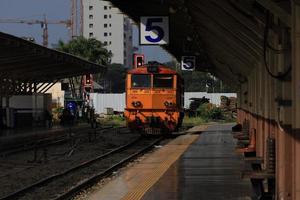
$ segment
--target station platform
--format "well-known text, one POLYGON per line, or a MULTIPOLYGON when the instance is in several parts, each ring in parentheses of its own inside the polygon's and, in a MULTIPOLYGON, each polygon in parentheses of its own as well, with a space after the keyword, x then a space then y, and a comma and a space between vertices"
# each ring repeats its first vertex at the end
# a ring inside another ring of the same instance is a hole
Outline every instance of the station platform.
POLYGON ((212 125, 199 135, 192 134, 180 136, 174 140, 155 151, 146 155, 137 163, 121 172, 119 176, 107 183, 101 188, 92 192, 87 198, 91 200, 105 199, 106 200, 141 200, 202 200, 246 200, 251 199, 252 193, 250 180, 242 180, 240 176, 243 164, 242 157, 235 153, 235 141, 232 136, 231 131, 232 125, 212 125))

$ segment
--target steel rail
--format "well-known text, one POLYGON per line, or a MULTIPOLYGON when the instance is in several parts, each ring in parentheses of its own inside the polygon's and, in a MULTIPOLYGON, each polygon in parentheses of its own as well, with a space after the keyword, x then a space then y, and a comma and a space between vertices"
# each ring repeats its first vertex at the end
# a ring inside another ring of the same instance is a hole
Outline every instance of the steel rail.
POLYGON ((102 155, 98 156, 95 158, 89 160, 76 166, 66 170, 60 173, 55 174, 47 177, 36 182, 17 191, 10 194, 4 197, 0 198, 0 200, 7 200, 16 199, 22 195, 32 190, 37 187, 41 186, 50 182, 56 179, 66 175, 70 173, 83 168, 111 155, 115 153, 117 153, 123 150, 125 150, 129 147, 133 145, 137 142, 141 140, 141 136, 133 141, 130 142, 116 149, 110 151, 102 155))
POLYGON ((63 200, 70 199, 80 192, 81 191, 96 183, 100 180, 108 176, 118 169, 125 165, 127 163, 136 158, 140 155, 143 154, 153 147, 156 144, 162 140, 164 139, 161 137, 150 144, 144 148, 122 160, 116 164, 115 164, 109 168, 104 171, 103 171, 80 183, 73 187, 69 190, 55 198, 52 200, 63 200))
MULTIPOLYGON (((21 144, 21 145, 6 149, 2 151, 0 151, 0 157, 5 157, 9 155, 15 154, 21 152, 28 151, 32 150, 36 148, 40 148, 48 146, 56 145, 62 143, 67 142, 69 139, 67 135, 58 136, 60 137, 55 137, 51 136, 43 138, 38 140, 33 143, 21 144)), ((107 127, 94 129, 92 130, 98 131, 102 131, 110 129, 113 129, 112 125, 111 127, 107 127)), ((121 128, 123 128, 122 126, 121 128)), ((82 134, 81 132, 80 134, 82 134)))

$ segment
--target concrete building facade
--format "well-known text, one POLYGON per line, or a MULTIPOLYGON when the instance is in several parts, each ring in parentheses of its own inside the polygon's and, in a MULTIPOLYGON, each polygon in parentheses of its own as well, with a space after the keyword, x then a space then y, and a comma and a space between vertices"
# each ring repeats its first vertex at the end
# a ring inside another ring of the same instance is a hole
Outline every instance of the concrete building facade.
POLYGON ((100 0, 87 0, 83 2, 83 36, 87 38, 95 38, 105 44, 108 50, 110 50, 113 54, 111 63, 117 63, 125 65, 125 67, 131 67, 132 61, 132 27, 131 20, 126 16, 118 9, 112 6, 109 2, 100 0))

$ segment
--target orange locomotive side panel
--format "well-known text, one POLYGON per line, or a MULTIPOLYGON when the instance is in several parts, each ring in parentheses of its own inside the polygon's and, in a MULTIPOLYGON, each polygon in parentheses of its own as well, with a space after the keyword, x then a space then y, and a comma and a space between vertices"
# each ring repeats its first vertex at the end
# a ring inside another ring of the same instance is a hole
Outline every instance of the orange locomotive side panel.
POLYGON ((163 66, 156 66, 157 68, 155 72, 149 72, 146 67, 137 68, 128 72, 126 86, 126 102, 125 117, 129 128, 135 130, 144 130, 148 128, 158 129, 162 132, 170 132, 174 131, 180 127, 183 119, 183 109, 182 94, 183 90, 180 77, 175 71, 163 66))

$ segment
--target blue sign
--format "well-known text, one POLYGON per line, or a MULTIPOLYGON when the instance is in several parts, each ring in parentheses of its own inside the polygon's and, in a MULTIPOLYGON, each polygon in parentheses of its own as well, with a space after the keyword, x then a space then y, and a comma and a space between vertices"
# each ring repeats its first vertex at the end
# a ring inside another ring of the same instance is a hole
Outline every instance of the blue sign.
POLYGON ((66 106, 69 111, 70 109, 71 114, 74 115, 75 114, 77 109, 77 105, 76 102, 72 101, 70 102, 68 102, 66 106))

